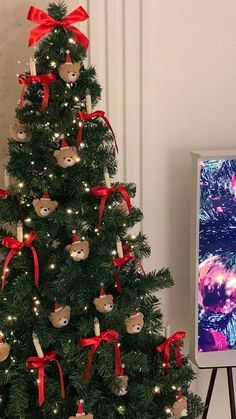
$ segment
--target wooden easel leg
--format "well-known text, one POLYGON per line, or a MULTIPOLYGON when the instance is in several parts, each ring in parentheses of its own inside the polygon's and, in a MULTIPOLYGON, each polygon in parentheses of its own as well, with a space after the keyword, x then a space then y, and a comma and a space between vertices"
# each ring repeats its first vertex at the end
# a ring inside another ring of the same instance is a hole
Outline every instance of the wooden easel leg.
MULTIPOLYGON (((204 412, 202 418, 203 419, 207 419, 208 412, 212 395, 213 390, 217 373, 217 368, 213 368, 212 370, 211 377, 209 385, 206 399, 205 404, 204 412)), ((236 417, 233 417, 233 419, 236 419, 236 417)))
POLYGON ((234 387, 233 378, 232 367, 227 367, 227 375, 228 381, 229 397, 230 403, 231 419, 236 419, 236 411, 235 402, 234 387))

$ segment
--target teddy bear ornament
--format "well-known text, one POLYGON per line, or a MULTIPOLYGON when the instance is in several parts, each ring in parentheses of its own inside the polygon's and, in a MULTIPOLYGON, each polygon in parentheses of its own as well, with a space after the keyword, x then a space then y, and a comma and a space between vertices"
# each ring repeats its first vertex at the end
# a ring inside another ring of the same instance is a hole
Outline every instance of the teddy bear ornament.
POLYGON ((71 311, 70 306, 67 305, 63 307, 61 304, 57 303, 55 303, 54 308, 54 312, 50 313, 49 318, 54 328, 62 328, 68 325, 70 318, 71 311))
POLYGON ((187 407, 187 397, 182 395, 182 393, 180 389, 178 393, 178 398, 173 405, 171 410, 173 415, 175 419, 180 419, 180 418, 188 416, 187 407))
POLYGON ((66 58, 65 63, 64 63, 59 66, 59 74, 62 79, 67 83, 74 83, 78 80, 80 73, 80 64, 78 63, 73 63, 71 57, 70 52, 68 49, 66 52, 66 58))
POLYGON ((1 362, 5 361, 8 357, 10 353, 10 345, 6 342, 4 340, 2 335, 0 335, 0 362, 1 362))
POLYGON ((77 418, 86 419, 93 419, 93 414, 89 413, 86 414, 84 408, 84 401, 82 400, 80 400, 79 403, 76 415, 74 416, 70 416, 69 419, 79 419, 77 418))
POLYGON ((94 301, 93 301, 97 311, 98 311, 101 313, 107 313, 112 311, 113 309, 113 296, 109 294, 107 296, 104 290, 103 285, 100 290, 100 294, 99 298, 95 298, 94 301))
POLYGON ((125 324, 127 333, 132 334, 136 334, 140 333, 143 328, 144 324, 144 316, 141 312, 135 311, 130 314, 130 316, 125 320, 125 324))
POLYGON ((78 155, 77 150, 75 146, 69 146, 65 139, 63 137, 61 144, 60 149, 54 151, 53 156, 57 159, 57 163, 60 167, 65 168, 71 167, 73 166, 80 161, 80 159, 78 155))
POLYGON ((89 242, 85 240, 83 241, 81 241, 81 240, 74 230, 72 232, 72 244, 66 246, 66 250, 69 252, 71 257, 75 262, 79 262, 88 258, 89 254, 89 242))
POLYGON ((9 128, 10 135, 12 139, 18 142, 24 143, 30 140, 31 138, 31 133, 29 129, 26 124, 22 122, 17 119, 15 119, 14 122, 9 128))
POLYGON ((40 218, 44 218, 49 216, 49 215, 55 211, 58 206, 58 202, 56 201, 52 201, 49 196, 48 192, 45 192, 40 199, 34 199, 32 203, 36 213, 40 218))

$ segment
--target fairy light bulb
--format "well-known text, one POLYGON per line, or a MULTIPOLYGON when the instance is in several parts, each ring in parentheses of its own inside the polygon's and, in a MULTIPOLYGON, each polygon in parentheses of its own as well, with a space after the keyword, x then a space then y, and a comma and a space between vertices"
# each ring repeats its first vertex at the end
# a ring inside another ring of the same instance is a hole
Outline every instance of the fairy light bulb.
POLYGON ((21 182, 18 184, 19 188, 23 188, 24 184, 25 183, 21 182))
POLYGON ((57 66, 56 62, 55 61, 51 61, 50 66, 54 68, 57 66))
POLYGON ((50 264, 50 269, 55 269, 55 264, 50 264))
POLYGON ((160 387, 159 386, 155 386, 154 389, 154 393, 160 393, 160 387))
POLYGON ((72 214, 72 209, 68 208, 70 209, 67 209, 67 213, 70 214, 72 214))

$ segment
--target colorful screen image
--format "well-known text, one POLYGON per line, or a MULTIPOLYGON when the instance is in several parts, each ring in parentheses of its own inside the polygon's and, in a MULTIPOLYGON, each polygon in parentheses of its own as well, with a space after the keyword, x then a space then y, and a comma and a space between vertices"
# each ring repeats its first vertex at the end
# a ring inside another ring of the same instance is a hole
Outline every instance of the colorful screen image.
POLYGON ((198 281, 198 350, 202 352, 223 351, 236 349, 236 159, 217 159, 219 160, 208 159, 200 162, 200 197, 199 220, 199 258, 198 281))

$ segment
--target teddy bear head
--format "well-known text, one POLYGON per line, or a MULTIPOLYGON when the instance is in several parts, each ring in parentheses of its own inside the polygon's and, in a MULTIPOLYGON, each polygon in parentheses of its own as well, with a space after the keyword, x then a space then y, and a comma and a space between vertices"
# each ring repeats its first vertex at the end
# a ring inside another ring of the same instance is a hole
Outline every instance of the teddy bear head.
POLYGON ((100 296, 99 298, 95 298, 93 302, 94 302, 97 311, 98 311, 101 313, 107 313, 112 311, 113 309, 113 296, 111 295, 106 295, 104 290, 102 287, 100 291, 100 296))
POLYGON ((127 375, 122 375, 124 376, 117 376, 114 381, 113 388, 113 393, 117 395, 118 396, 123 396, 127 394, 128 390, 128 379, 129 379, 127 375))
POLYGON ((77 418, 86 419, 93 419, 93 414, 89 413, 86 414, 84 408, 84 401, 82 400, 80 400, 79 403, 76 415, 74 416, 70 416, 69 419, 79 419, 77 418))
POLYGON ((5 361, 8 357, 10 352, 10 345, 6 342, 4 341, 2 337, 0 337, 0 362, 1 362, 5 361))
POLYGON ((83 241, 80 240, 78 236, 75 232, 73 232, 72 239, 72 244, 66 246, 66 250, 70 253, 70 255, 74 261, 78 262, 84 260, 88 258, 89 254, 89 242, 85 240, 83 241))
POLYGON ((185 417, 188 415, 187 408, 187 398, 184 396, 183 396, 173 404, 172 409, 172 413, 176 419, 180 419, 181 417, 185 417))
POLYGON ((115 207, 121 214, 125 216, 129 215, 129 210, 126 202, 124 201, 122 201, 115 206, 115 207))
POLYGON ((138 311, 131 313, 131 314, 125 321, 126 329, 129 334, 136 334, 140 333, 144 325, 144 316, 141 312, 137 312, 138 311))
POLYGON ((47 192, 45 192, 42 197, 42 198, 33 200, 33 206, 37 215, 42 218, 44 218, 48 216, 55 211, 58 206, 58 202, 56 201, 51 201, 51 200, 47 192))
POLYGON ((59 166, 63 168, 67 168, 73 166, 80 160, 77 151, 76 147, 72 146, 73 147, 68 146, 68 145, 65 139, 63 139, 61 144, 60 149, 54 151, 53 155, 56 159, 59 166))
POLYGON ((70 416, 69 419, 77 419, 81 417, 81 419, 93 419, 93 414, 89 413, 87 414, 82 415, 70 416))
POLYGON ((10 135, 12 139, 18 142, 26 142, 30 140, 31 138, 31 133, 26 124, 25 124, 17 119, 16 119, 13 124, 9 127, 10 135))
POLYGON ((65 62, 59 66, 59 74, 62 79, 67 83, 74 83, 78 80, 80 73, 80 64, 78 63, 73 63, 70 55, 70 51, 68 50, 67 49, 66 54, 67 54, 65 62))
POLYGON ((49 318, 54 328, 62 328, 68 325, 70 318, 71 311, 70 306, 67 305, 63 307, 60 304, 56 303, 55 302, 54 311, 55 312, 50 313, 49 318))

